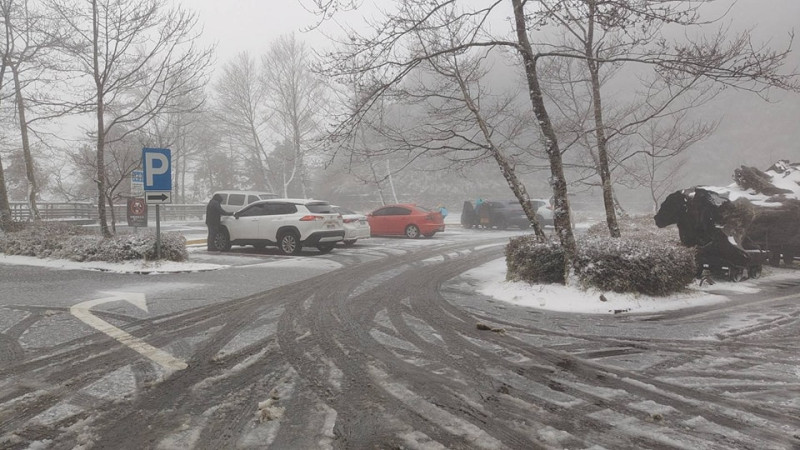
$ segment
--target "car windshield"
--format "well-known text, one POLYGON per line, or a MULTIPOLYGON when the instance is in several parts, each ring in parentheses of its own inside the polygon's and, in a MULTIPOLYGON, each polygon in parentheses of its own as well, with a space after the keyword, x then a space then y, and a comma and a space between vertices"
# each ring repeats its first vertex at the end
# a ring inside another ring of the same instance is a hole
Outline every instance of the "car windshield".
POLYGON ((334 213, 336 212, 329 203, 320 202, 318 203, 310 203, 305 205, 308 210, 313 213, 325 214, 328 213, 334 213))

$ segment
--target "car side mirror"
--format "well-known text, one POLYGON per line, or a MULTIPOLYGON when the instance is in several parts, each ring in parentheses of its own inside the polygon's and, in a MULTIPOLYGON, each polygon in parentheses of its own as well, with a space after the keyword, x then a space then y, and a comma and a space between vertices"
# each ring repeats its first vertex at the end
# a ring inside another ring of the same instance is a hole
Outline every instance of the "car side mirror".
POLYGON ((233 213, 234 218, 238 220, 239 216, 238 212, 234 212, 236 213, 233 213))

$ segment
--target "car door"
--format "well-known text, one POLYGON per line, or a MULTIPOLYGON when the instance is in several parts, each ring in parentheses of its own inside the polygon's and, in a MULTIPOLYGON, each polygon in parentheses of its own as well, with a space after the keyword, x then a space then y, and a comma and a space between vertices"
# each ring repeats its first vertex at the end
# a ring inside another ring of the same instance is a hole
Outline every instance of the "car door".
POLYGON ((380 208, 374 211, 368 218, 372 234, 381 235, 388 234, 389 227, 388 226, 388 220, 391 218, 387 215, 389 211, 388 206, 383 208, 380 208))
POLYGON ((273 242, 277 242, 277 234, 280 227, 289 223, 287 216, 291 215, 297 212, 297 208, 294 204, 286 203, 265 203, 265 215, 259 223, 259 234, 261 239, 266 239, 273 242))
POLYGON ((388 221, 387 219, 388 234, 401 235, 405 233, 405 228, 410 222, 411 209, 403 207, 396 206, 394 207, 390 207, 387 215, 388 221))
POLYGON ((232 227, 236 231, 231 231, 231 239, 257 239, 259 235, 259 231, 260 223, 265 215, 264 204, 256 204, 245 208, 236 213, 236 217, 233 221, 232 227))

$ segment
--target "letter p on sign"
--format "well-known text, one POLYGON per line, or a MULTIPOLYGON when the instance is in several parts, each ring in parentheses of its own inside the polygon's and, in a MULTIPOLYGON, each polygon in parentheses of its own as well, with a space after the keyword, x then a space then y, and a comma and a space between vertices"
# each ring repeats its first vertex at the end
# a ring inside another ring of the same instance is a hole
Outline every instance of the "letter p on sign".
POLYGON ((171 191, 171 154, 169 149, 151 148, 144 148, 142 155, 144 182, 144 191, 171 191))

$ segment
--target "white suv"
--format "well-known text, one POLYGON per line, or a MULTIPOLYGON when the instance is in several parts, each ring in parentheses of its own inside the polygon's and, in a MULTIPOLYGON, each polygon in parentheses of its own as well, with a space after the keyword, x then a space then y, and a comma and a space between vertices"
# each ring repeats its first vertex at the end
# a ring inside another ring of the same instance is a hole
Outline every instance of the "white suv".
POLYGON ((258 249, 262 249, 267 246, 277 246, 282 254, 298 254, 303 246, 314 246, 322 253, 330 252, 337 242, 344 240, 345 232, 341 215, 333 210, 329 202, 306 199, 271 199, 251 203, 230 216, 223 216, 220 231, 214 238, 216 248, 223 251, 229 250, 232 245, 252 245, 258 249))

